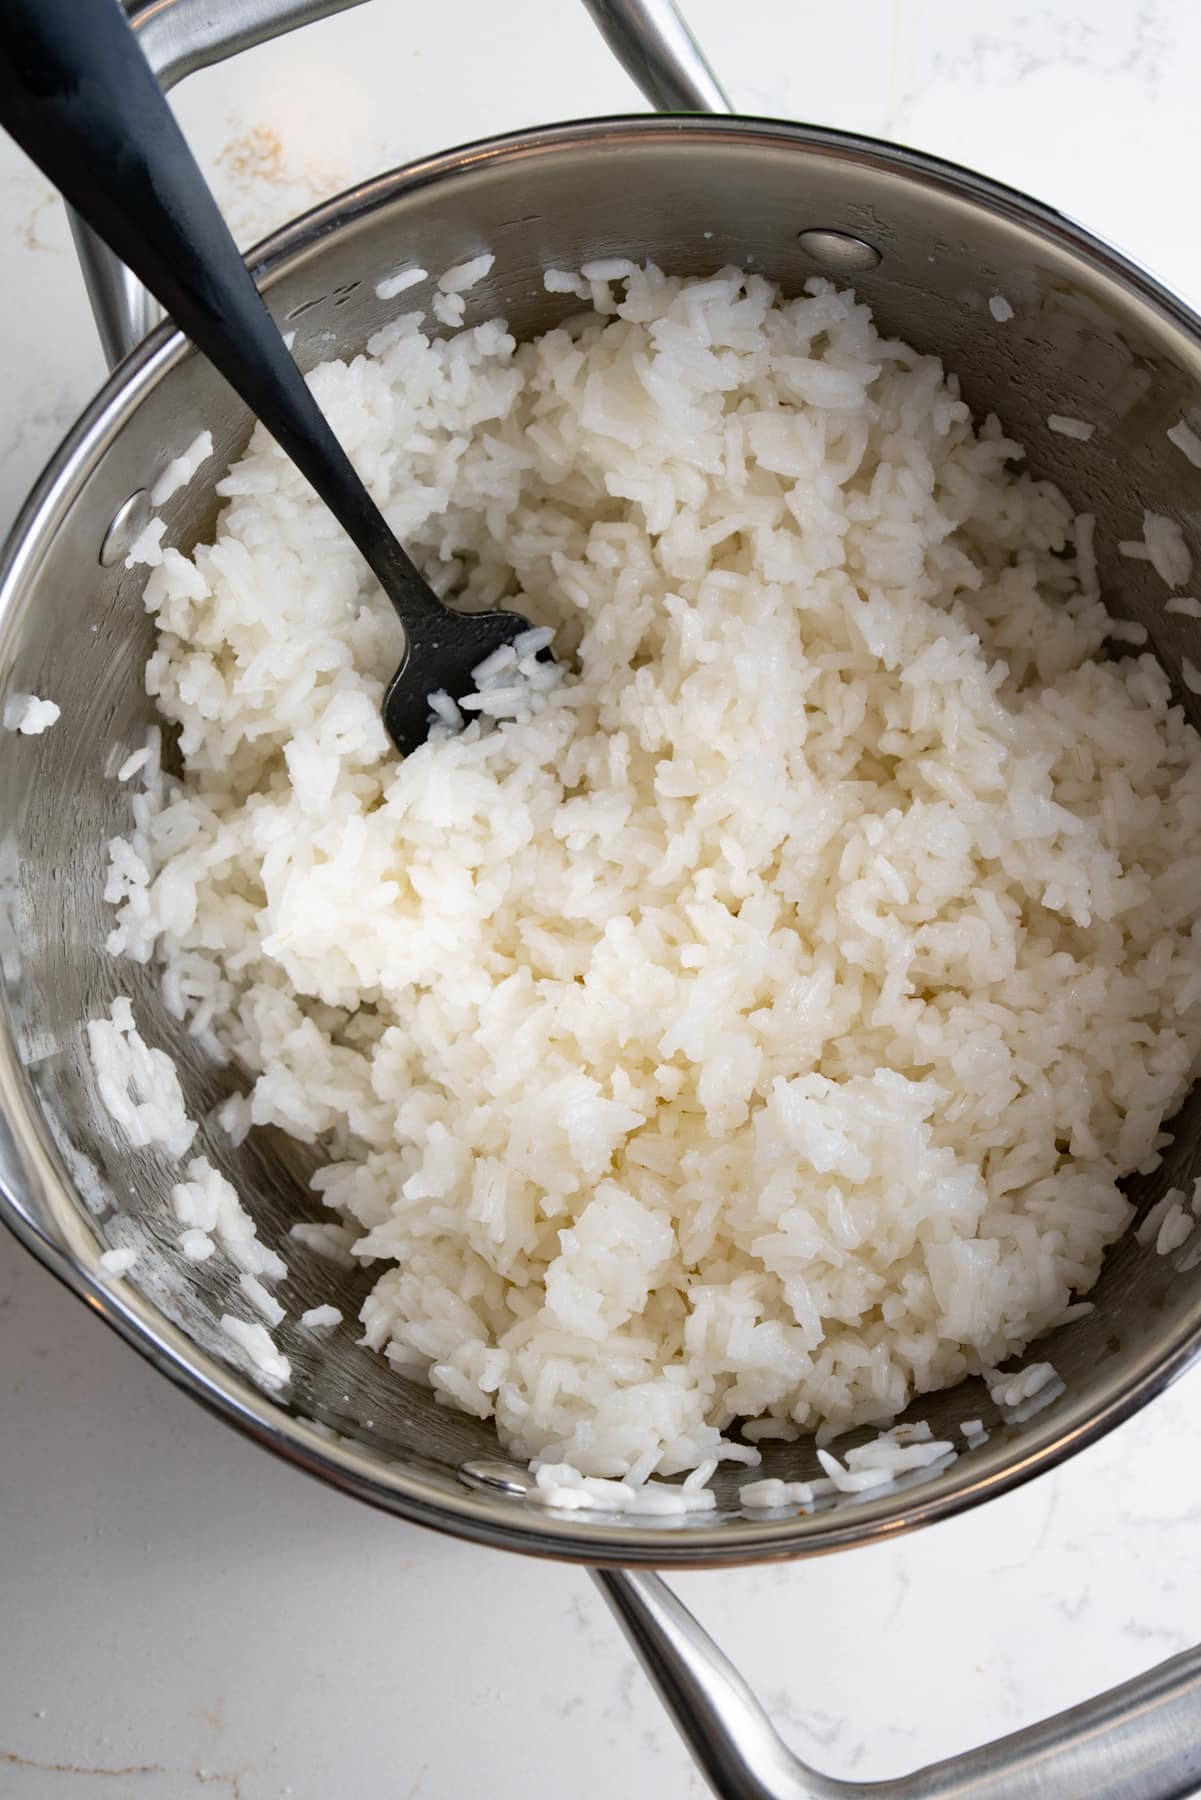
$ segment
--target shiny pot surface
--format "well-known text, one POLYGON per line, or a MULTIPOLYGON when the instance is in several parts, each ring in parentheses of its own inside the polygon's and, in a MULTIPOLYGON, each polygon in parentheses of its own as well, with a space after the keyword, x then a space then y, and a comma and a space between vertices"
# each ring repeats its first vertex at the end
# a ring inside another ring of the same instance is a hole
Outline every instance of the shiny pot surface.
MULTIPOLYGON (((81 1027, 129 990, 144 1034, 181 1060, 190 1114, 202 1119, 230 1082, 165 1011, 153 974, 105 956, 104 844, 128 826, 129 795, 112 775, 154 716, 140 679, 153 633, 139 601, 146 570, 99 562, 112 518, 202 427, 212 429, 218 470, 241 452, 251 421, 209 366, 163 326, 125 363, 64 447, 18 528, 0 591, 0 666, 6 689, 52 695, 63 708, 63 726, 34 739, 6 737, 0 761, 0 804, 7 824, 5 991, 12 1024, 0 1070, 9 1129, 3 1184, 18 1215, 90 1285, 113 1209, 136 1213, 156 1247, 149 1273, 103 1291, 103 1305, 182 1377, 292 1455, 390 1508, 494 1542, 581 1558, 664 1563, 794 1554, 856 1540, 945 1513, 1033 1472, 1123 1416, 1188 1360, 1201 1332, 1201 1279, 1187 1267, 1191 1245, 1164 1259, 1129 1236, 1110 1253, 1089 1314, 1039 1346, 1067 1384, 1063 1396, 1024 1421, 1001 1418, 980 1381, 919 1401, 915 1410, 940 1436, 979 1416, 992 1437, 945 1472, 877 1497, 845 1496, 805 1517, 770 1523, 740 1515, 735 1469, 718 1479, 719 1517, 673 1528, 636 1517, 556 1518, 462 1482, 460 1463, 499 1454, 490 1429, 439 1406, 368 1351, 280 1328, 296 1379, 287 1398, 268 1398, 229 1365, 217 1322, 229 1299, 223 1274, 182 1262, 166 1200, 175 1170, 155 1152, 128 1148, 95 1096, 81 1027)), ((303 366, 356 351, 398 309, 374 288, 402 260, 436 271, 491 247, 497 266, 470 296, 468 323, 503 312, 520 338, 548 329, 578 302, 544 293, 541 270, 630 250, 680 274, 701 274, 731 262, 753 267, 794 291, 831 262, 797 240, 804 232, 837 230, 880 251, 880 262, 849 277, 887 330, 945 357, 977 414, 994 410, 1079 508, 1097 512, 1102 582, 1150 630, 1152 647, 1175 675, 1197 624, 1162 611, 1159 581, 1147 564, 1116 560, 1116 539, 1139 536, 1146 506, 1192 525, 1199 477, 1164 434, 1201 399, 1201 341, 1186 311, 1110 252, 1031 203, 929 159, 806 128, 715 118, 614 120, 554 127, 464 149, 382 178, 312 214, 267 243, 255 266, 303 366), (1096 421, 1094 438, 1080 443, 1047 430, 1051 411, 1096 421), (1014 318, 998 324, 987 303, 998 292, 1012 300, 1014 318)), ((301 1149, 260 1132, 234 1153, 214 1134, 202 1147, 235 1181, 269 1243, 298 1218, 321 1218, 301 1149)), ((346 1273, 289 1244, 298 1302, 332 1299, 352 1315, 373 1277, 346 1273)), ((186 550, 212 529, 217 501, 202 481, 165 503, 168 541, 186 550)), ((1135 1193, 1146 1204, 1201 1170, 1192 1100, 1162 1169, 1135 1193)), ((817 1472, 808 1445, 764 1445, 764 1474, 794 1478, 817 1472)))

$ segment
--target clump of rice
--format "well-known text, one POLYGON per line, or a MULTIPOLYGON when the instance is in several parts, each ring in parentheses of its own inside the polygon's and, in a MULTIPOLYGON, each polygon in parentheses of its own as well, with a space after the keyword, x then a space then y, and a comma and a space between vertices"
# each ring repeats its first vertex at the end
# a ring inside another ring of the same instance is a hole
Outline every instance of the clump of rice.
POLYGON ((1048 1362, 1034 1362, 1015 1374, 998 1374, 990 1382, 989 1392, 994 1403, 1001 1407, 1015 1407, 1039 1393, 1057 1378, 1053 1365, 1048 1362))
MULTIPOLYGON (((171 1159, 181 1159, 195 1139, 197 1125, 189 1118, 174 1062, 162 1051, 147 1045, 136 1028, 131 1001, 122 995, 113 1000, 109 1017, 88 1021, 85 1032, 98 1096, 128 1142, 136 1148, 154 1147, 171 1159)), ((169 1205, 180 1230, 177 1244, 186 1263, 204 1264, 220 1247, 239 1270, 240 1290, 272 1327, 284 1321, 284 1309, 259 1279, 285 1278, 288 1266, 274 1250, 258 1241, 256 1225, 230 1181, 201 1156, 190 1159, 184 1171, 185 1179, 172 1186, 169 1205)), ((273 1387, 289 1379, 290 1367, 262 1327, 223 1316, 222 1327, 246 1353, 251 1371, 273 1387)), ((114 1276, 130 1273, 139 1261, 139 1246, 119 1244, 100 1255, 100 1267, 114 1276)), ((157 741, 152 748, 153 779, 161 785, 157 741)))
POLYGON ((192 1143, 197 1126, 189 1119, 174 1062, 165 1052, 148 1046, 136 1028, 130 1000, 122 995, 112 1001, 109 1018, 92 1019, 87 1025, 87 1040, 99 1098, 132 1145, 137 1147, 156 1146, 172 1157, 182 1156, 192 1143))
POLYGON ((258 1299, 258 1289, 246 1287, 246 1282, 261 1276, 279 1280, 287 1274, 287 1265, 275 1251, 259 1242, 256 1224, 243 1205, 232 1183, 204 1157, 196 1157, 186 1166, 186 1180, 172 1187, 171 1204, 174 1216, 185 1232, 200 1232, 216 1240, 243 1274, 243 1285, 265 1312, 270 1311, 258 1299))
POLYGON ((150 490, 150 502, 156 508, 162 505, 193 478, 205 461, 212 455, 213 447, 211 434, 207 429, 198 434, 182 453, 168 463, 150 490))
POLYGON ((1120 554, 1134 560, 1148 560, 1165 584, 1179 588, 1189 581, 1193 565, 1192 556, 1180 524, 1167 516, 1145 511, 1143 519, 1143 540, 1122 540, 1118 546, 1120 554))
POLYGON ((61 716, 61 709, 56 702, 33 695, 16 695, 6 703, 4 722, 9 730, 22 735, 39 735, 54 725, 61 716))
MULTIPOLYGON (((340 1223, 293 1232, 378 1276, 360 1316, 367 1342, 449 1404, 488 1418, 562 1505, 628 1504, 606 1488, 759 1454, 727 1434, 743 1418, 785 1435, 887 1422, 913 1398, 1013 1359, 1087 1289, 1133 1212, 1117 1183, 1156 1166, 1200 1044, 1199 744, 1153 656, 1100 657, 1109 630, 1084 529, 993 419, 977 426, 940 363, 878 333, 866 307, 817 279, 795 300, 736 270, 685 283, 616 259, 580 271, 581 316, 521 348, 498 320, 441 341, 399 318, 359 358, 315 369, 310 384, 392 524, 440 590, 478 607, 512 601, 554 636, 563 676, 505 719, 444 720, 427 745, 398 762, 378 718, 400 631, 355 553, 265 432, 226 478, 217 538, 188 558, 166 547, 145 588, 160 633, 146 682, 179 737, 185 772, 113 850, 114 950, 160 964, 171 1009, 218 1041, 246 1075, 248 1118, 321 1150, 314 1186, 340 1223)), ((900 1439, 873 1463, 827 1457, 826 1483, 866 1491, 899 1470, 900 1439)), ((265 1374, 261 1323, 226 1327, 265 1374)))
POLYGON ((526 1494, 527 1501, 563 1510, 582 1510, 677 1516, 684 1513, 710 1511, 716 1506, 715 1496, 704 1484, 716 1469, 716 1462, 711 1459, 697 1467, 681 1486, 663 1484, 649 1479, 635 1482, 585 1476, 571 1464, 543 1464, 537 1470, 535 1487, 526 1494))
POLYGON ((165 555, 162 541, 166 531, 166 522, 161 516, 155 515, 147 523, 134 540, 124 561, 127 569, 140 565, 151 567, 161 566, 165 555))

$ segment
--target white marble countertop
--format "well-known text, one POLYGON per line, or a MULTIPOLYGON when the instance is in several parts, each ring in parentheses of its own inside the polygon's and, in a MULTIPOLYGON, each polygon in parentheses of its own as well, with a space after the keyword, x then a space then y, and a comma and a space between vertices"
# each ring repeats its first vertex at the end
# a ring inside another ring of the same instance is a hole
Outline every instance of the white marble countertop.
MULTIPOLYGON (((201 1795, 308 1800, 521 1800, 540 1781, 577 1800, 700 1795, 697 1777, 581 1572, 486 1552, 404 1526, 300 1479, 178 1395, 0 1233, 0 1579, 8 1652, 0 1661, 1 1800, 184 1800, 201 1795)), ((1021 1725, 1147 1667, 1201 1635, 1201 1369, 1131 1424, 1035 1485, 918 1537, 799 1566, 681 1576, 677 1588, 742 1667, 799 1750, 828 1771, 863 1778, 894 1773, 1021 1725)), ((795 0, 690 0, 690 17, 740 108, 876 132, 943 153, 1035 193, 1091 224, 1201 304, 1201 245, 1191 202, 1201 11, 1194 0, 1052 0, 962 0, 843 0, 829 10, 795 0)), ((192 82, 178 107, 243 242, 355 179, 459 140, 551 118, 644 108, 570 0, 376 0, 192 82)), ((60 208, 45 182, 1 141, 0 522, 7 523, 34 474, 103 374, 60 208)))

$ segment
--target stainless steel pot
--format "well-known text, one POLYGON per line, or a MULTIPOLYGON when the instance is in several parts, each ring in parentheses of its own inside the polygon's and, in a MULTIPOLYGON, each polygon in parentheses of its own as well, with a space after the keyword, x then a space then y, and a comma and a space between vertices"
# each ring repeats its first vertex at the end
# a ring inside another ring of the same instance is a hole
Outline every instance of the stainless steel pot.
MULTIPOLYGON (((127 825, 128 794, 111 776, 151 716, 140 678, 152 633, 139 601, 143 573, 122 566, 155 473, 206 425, 222 466, 243 448, 251 423, 220 380, 167 326, 150 331, 146 300, 84 234, 81 249, 115 374, 57 453, 19 520, 0 569, 0 686, 58 699, 64 722, 45 736, 0 744, 0 969, 7 1017, 0 1035, 0 1215, 46 1265, 177 1384, 301 1469, 411 1520, 496 1546, 587 1562, 710 1780, 726 1796, 1054 1796, 1163 1800, 1201 1788, 1201 1653, 1186 1654, 1092 1703, 953 1762, 863 1790, 803 1768, 693 1620, 648 1569, 798 1556, 867 1542, 941 1518, 1024 1481, 1099 1436, 1166 1386, 1201 1346, 1201 1296, 1192 1243, 1162 1259, 1129 1236, 1109 1254, 1092 1312, 1046 1341, 1065 1391, 1032 1417, 1000 1413, 977 1381, 916 1407, 941 1435, 977 1415, 992 1435, 946 1470, 784 1520, 743 1515, 734 1475, 717 1481, 718 1513, 700 1523, 547 1513, 522 1502, 522 1479, 481 1423, 451 1413, 344 1339, 319 1353, 304 1332, 283 1340, 296 1376, 287 1397, 268 1397, 229 1364, 217 1322, 229 1287, 225 1273, 180 1264, 165 1198, 176 1172, 161 1156, 120 1142, 90 1080, 81 1025, 131 990, 145 1031, 181 1063, 191 1115, 204 1118, 228 1080, 166 1012, 152 977, 104 955, 103 844, 127 825), (116 1212, 134 1213, 154 1246, 131 1282, 105 1279, 98 1262, 116 1212)), ((978 413, 994 409, 1029 447, 1032 465, 1100 518, 1100 573, 1119 609, 1147 624, 1154 649, 1174 676, 1199 630, 1190 619, 1164 615, 1151 571, 1114 558, 1117 539, 1137 536, 1145 506, 1174 515, 1196 545, 1201 478, 1164 436, 1182 415, 1201 427, 1201 322, 1155 281, 1080 228, 1017 193, 928 157, 831 130, 700 114, 723 103, 719 89, 666 0, 590 0, 591 10, 654 104, 694 108, 693 116, 621 118, 554 126, 469 146, 375 179, 271 237, 251 262, 303 365, 360 348, 390 312, 374 285, 403 258, 435 271, 490 246, 497 266, 472 297, 472 316, 504 312, 520 337, 554 325, 567 303, 543 292, 540 270, 620 250, 690 275, 730 262, 757 267, 793 291, 818 270, 850 278, 887 329, 946 358, 978 413), (1049 432, 1051 411, 1095 421, 1087 443, 1049 432), (1016 316, 998 324, 987 301, 1002 292, 1016 316)), ((131 14, 165 83, 352 0, 141 0, 131 14)), ((203 1148, 235 1178, 269 1242, 300 1217, 319 1217, 298 1146, 256 1134, 235 1154, 213 1136, 203 1148)), ((1184 1106, 1164 1168, 1132 1192, 1140 1207, 1201 1171, 1197 1094, 1184 1106)), ((187 550, 213 525, 215 498, 191 488, 166 503, 170 540, 187 550)), ((305 1307, 329 1297, 331 1266, 289 1244, 293 1296, 305 1307)), ((764 1474, 803 1476, 812 1469, 806 1446, 766 1446, 764 1474)), ((370 1278, 344 1274, 340 1303, 353 1311, 370 1278)))

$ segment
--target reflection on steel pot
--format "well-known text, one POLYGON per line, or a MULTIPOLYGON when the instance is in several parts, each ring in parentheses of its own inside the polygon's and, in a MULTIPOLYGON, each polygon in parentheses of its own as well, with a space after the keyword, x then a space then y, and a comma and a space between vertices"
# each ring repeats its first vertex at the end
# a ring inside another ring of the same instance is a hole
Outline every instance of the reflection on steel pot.
MULTIPOLYGON (((1049 1467, 1127 1416, 1179 1374, 1201 1345, 1199 1275, 1128 1236, 1109 1253, 1091 1312, 1045 1340, 1065 1391, 1027 1419, 1000 1412, 979 1381, 921 1401, 938 1437, 979 1416, 991 1435, 941 1472, 914 1471, 883 1493, 835 1496, 804 1517, 770 1520, 741 1511, 734 1474, 716 1480, 717 1512, 674 1520, 530 1509, 489 1427, 441 1407, 364 1348, 280 1329, 295 1377, 286 1397, 268 1398, 227 1362, 217 1282, 179 1264, 167 1206, 168 1167, 114 1139, 85 1068, 82 1030, 137 973, 106 959, 102 845, 124 827, 125 793, 110 772, 152 715, 140 678, 153 631, 123 556, 163 449, 211 429, 217 467, 241 453, 251 422, 212 368, 164 326, 137 342, 150 319, 143 294, 81 231, 81 247, 109 355, 129 354, 52 462, 17 526, 0 572, 0 672, 8 690, 54 695, 65 715, 59 729, 1 750, 4 1027, 0 1037, 0 1215, 49 1267, 171 1378, 294 1464, 378 1506, 480 1542, 598 1565, 605 1594, 718 1792, 758 1797, 857 1792, 806 1770, 785 1749, 743 1685, 648 1568, 789 1557, 866 1542, 946 1516, 1049 1467), (98 1267, 115 1194, 154 1244, 132 1282, 106 1283, 98 1267)), ((256 275, 302 366, 361 349, 389 314, 375 287, 399 257, 433 270, 494 250, 483 300, 523 339, 554 325, 574 303, 543 292, 539 271, 621 251, 689 276, 729 263, 758 269, 793 292, 816 272, 848 273, 885 330, 946 359, 976 413, 997 411, 1040 471, 1133 537, 1146 507, 1189 522, 1196 474, 1165 435, 1201 398, 1201 322, 1156 283, 1082 230, 1016 193, 924 156, 832 131, 719 116, 623 118, 543 128, 442 155, 363 185, 277 234, 252 259, 256 275), (1086 441, 1050 431, 1050 411, 1104 426, 1086 441), (1014 314, 999 331, 987 303, 1003 293, 1014 314)), ((1162 1800, 1201 1785, 1201 1657, 1192 1654, 1044 1726, 870 1792, 882 1796, 1110 1796, 1162 1800)), ((131 13, 165 82, 340 6, 345 0, 244 0, 216 11, 199 0, 147 0, 131 13)), ((593 14, 656 105, 719 107, 722 93, 666 0, 589 0, 593 14)), ((317 1210, 297 1148, 249 1140, 226 1165, 268 1244, 317 1210)), ((148 1037, 178 1058, 191 1115, 203 1116, 223 1094, 223 1079, 141 976, 134 994, 148 1037)), ((1127 563, 1112 584, 1173 678, 1179 676, 1188 621, 1161 611, 1148 565, 1127 563)), ((1141 1209, 1201 1172, 1196 1095, 1183 1107, 1165 1167, 1131 1188, 1141 1209)), ((172 541, 187 551, 212 529, 216 500, 192 483, 165 504, 172 541)), ((330 1298, 331 1265, 294 1247, 289 1258, 302 1305, 330 1298)), ((767 1443, 763 1474, 793 1479, 813 1472, 810 1446, 767 1443)), ((342 1309, 356 1311, 370 1276, 340 1274, 342 1309)))

